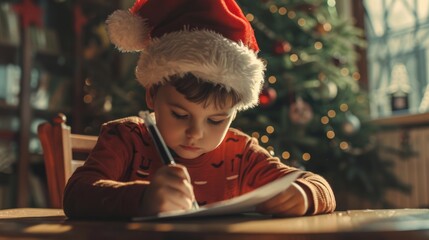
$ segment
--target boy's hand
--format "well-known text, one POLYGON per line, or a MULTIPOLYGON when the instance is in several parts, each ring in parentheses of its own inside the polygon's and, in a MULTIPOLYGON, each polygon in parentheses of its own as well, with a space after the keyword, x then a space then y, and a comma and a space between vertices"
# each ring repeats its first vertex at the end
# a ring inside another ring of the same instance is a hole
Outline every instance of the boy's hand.
POLYGON ((155 215, 162 212, 191 209, 194 198, 193 188, 190 182, 190 178, 186 169, 183 165, 177 164, 161 167, 155 174, 145 192, 142 203, 143 213, 146 216, 155 215))
POLYGON ((270 214, 283 217, 301 216, 306 214, 309 208, 309 203, 307 195, 302 187, 293 182, 291 186, 281 193, 263 203, 259 204, 256 208, 256 212, 257 211, 264 214, 270 214))

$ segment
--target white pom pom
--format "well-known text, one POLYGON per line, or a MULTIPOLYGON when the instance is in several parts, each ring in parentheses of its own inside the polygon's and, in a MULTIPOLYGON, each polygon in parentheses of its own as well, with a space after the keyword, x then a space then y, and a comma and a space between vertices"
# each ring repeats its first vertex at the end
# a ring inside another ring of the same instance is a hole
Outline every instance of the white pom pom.
POLYGON ((149 32, 149 28, 144 19, 125 10, 117 10, 110 15, 106 21, 107 26, 107 30, 109 37, 113 44, 115 44, 118 49, 125 52, 140 51, 144 49, 147 45, 150 39, 149 32))

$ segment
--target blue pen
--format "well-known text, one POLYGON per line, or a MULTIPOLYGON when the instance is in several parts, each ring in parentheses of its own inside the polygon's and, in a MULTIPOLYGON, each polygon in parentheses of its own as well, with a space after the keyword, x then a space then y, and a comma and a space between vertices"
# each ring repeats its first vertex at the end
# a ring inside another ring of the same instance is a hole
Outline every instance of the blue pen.
MULTIPOLYGON (((154 121, 150 115, 149 111, 140 111, 139 115, 144 121, 146 127, 148 131, 155 143, 156 148, 159 154, 161 159, 165 165, 172 165, 176 164, 160 133, 154 121)), ((197 202, 193 200, 193 209, 198 209, 199 207, 197 202)))

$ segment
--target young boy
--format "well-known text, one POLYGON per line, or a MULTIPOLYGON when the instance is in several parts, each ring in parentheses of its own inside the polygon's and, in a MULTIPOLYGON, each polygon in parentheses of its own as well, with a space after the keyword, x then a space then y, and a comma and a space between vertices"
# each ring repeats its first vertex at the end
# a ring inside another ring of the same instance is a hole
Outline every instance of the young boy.
MULTIPOLYGON (((68 217, 126 217, 155 215, 161 212, 190 209, 195 200, 201 205, 232 198, 253 190, 285 175, 299 170, 282 164, 278 158, 272 156, 258 144, 257 140, 229 126, 238 112, 257 105, 259 93, 263 82, 264 64, 255 54, 259 50, 250 25, 237 5, 233 0, 149 0, 136 2, 130 12, 119 10, 113 13, 107 21, 109 36, 115 45, 123 51, 142 51, 136 71, 137 80, 146 87, 146 101, 149 108, 153 110, 157 125, 177 164, 164 166, 146 129, 143 120, 137 117, 130 117, 106 123, 102 127, 98 142, 83 166, 77 169, 67 183, 64 196, 64 210, 68 217)), ((332 212, 335 208, 335 198, 329 185, 321 176, 308 172, 303 172, 294 184, 283 192, 258 206, 258 212, 280 216, 297 216, 332 212)))

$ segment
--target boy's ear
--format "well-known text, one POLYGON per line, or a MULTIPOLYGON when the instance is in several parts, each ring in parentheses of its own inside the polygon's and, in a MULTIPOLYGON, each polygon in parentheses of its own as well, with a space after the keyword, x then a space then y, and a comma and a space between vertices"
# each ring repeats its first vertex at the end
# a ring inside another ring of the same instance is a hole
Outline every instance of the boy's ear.
POLYGON ((153 100, 154 96, 153 95, 153 91, 151 91, 151 88, 148 88, 147 87, 145 96, 146 104, 147 105, 149 109, 153 110, 153 100))

